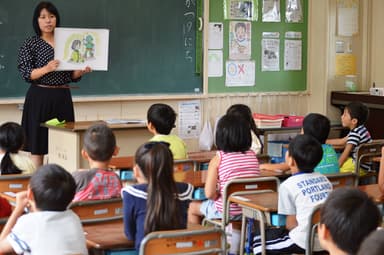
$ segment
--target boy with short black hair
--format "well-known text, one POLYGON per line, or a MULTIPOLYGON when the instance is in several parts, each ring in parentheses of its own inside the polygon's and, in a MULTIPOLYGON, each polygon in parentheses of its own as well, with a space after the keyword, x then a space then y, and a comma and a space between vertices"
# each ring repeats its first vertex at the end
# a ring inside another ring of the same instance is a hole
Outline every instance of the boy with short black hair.
POLYGON ((109 169, 109 163, 113 155, 117 154, 119 149, 116 145, 116 140, 112 130, 105 124, 100 123, 92 125, 88 128, 84 135, 84 145, 82 151, 82 156, 89 161, 90 169, 82 169, 72 173, 76 183, 76 194, 73 201, 108 199, 121 196, 120 194, 122 186, 119 176, 113 171, 109 169))
MULTIPOLYGON (((268 254, 305 253, 305 248, 308 225, 310 221, 310 216, 314 207, 324 202, 328 195, 332 190, 332 185, 324 175, 312 171, 322 159, 323 150, 320 143, 313 137, 305 134, 296 136, 290 143, 286 157, 286 161, 290 167, 292 175, 280 185, 278 201, 278 213, 282 215, 286 215, 286 228, 270 228, 266 230, 266 249, 268 254)), ((261 239, 259 233, 254 236, 253 248, 254 254, 261 254, 261 239)), ((314 251, 322 250, 318 244, 315 244, 314 251)))
POLYGON ((71 174, 61 167, 54 164, 48 164, 43 166, 32 175, 29 186, 27 191, 17 193, 16 198, 16 206, 8 220, 0 236, 0 253, 16 252, 18 254, 88 254, 84 234, 79 217, 72 211, 67 209, 75 194, 76 185, 71 174), (23 215, 26 207, 31 212, 23 215))
MULTIPOLYGON (((317 113, 311 113, 306 115, 303 121, 302 133, 313 137, 317 139, 321 143, 323 151, 323 155, 322 159, 319 163, 314 169, 314 172, 318 172, 324 174, 330 174, 339 173, 340 170, 338 162, 338 158, 337 154, 332 146, 326 143, 330 130, 330 123, 329 119, 325 116, 321 114, 317 113)), ((260 167, 261 169, 272 170, 280 170, 284 171, 289 170, 289 165, 285 162, 276 164, 271 163, 261 164, 260 167)))
MULTIPOLYGON (((369 114, 369 110, 367 106, 360 102, 356 101, 348 104, 345 108, 343 113, 341 117, 342 126, 348 128, 350 131, 346 137, 338 139, 331 139, 327 140, 327 144, 338 146, 345 146, 343 151, 339 158, 340 172, 351 172, 355 171, 355 166, 356 156, 357 150, 359 145, 372 142, 370 134, 364 125, 368 118, 369 114)), ((361 164, 362 171, 361 175, 365 175, 364 171, 370 170, 370 164, 361 164)))
POLYGON ((322 247, 328 251, 330 255, 343 254, 356 254, 362 241, 373 231, 378 227, 381 221, 381 216, 378 208, 373 201, 369 198, 367 194, 355 188, 349 188, 340 188, 333 191, 325 202, 320 212, 320 223, 318 229, 318 234, 322 247))
POLYGON ((166 142, 170 144, 170 149, 172 152, 174 160, 183 159, 187 158, 186 146, 184 141, 176 135, 170 135, 171 130, 175 127, 176 113, 169 105, 158 103, 150 106, 147 113, 147 127, 150 132, 155 135, 149 141, 162 141, 166 142))

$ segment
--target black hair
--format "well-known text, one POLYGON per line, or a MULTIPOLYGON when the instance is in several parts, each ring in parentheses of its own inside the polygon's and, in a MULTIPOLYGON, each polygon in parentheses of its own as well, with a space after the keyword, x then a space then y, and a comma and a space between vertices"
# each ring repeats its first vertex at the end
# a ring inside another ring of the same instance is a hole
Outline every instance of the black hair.
POLYGON ((369 108, 365 105, 362 103, 358 101, 356 101, 349 103, 345 108, 349 113, 351 117, 351 119, 357 119, 357 126, 359 126, 365 124, 368 119, 369 115, 369 108))
POLYGON ((25 137, 23 128, 18 124, 14 122, 6 122, 0 126, 0 147, 5 153, 1 161, 0 166, 0 170, 2 175, 9 174, 20 174, 22 171, 15 165, 10 156, 11 153, 17 153, 23 147, 25 137))
POLYGON ((147 119, 148 123, 152 123, 154 127, 159 134, 168 135, 175 126, 176 114, 174 110, 168 105, 166 104, 158 103, 150 106, 147 113, 147 119))
POLYGON ((317 139, 321 144, 325 144, 326 141, 329 135, 330 129, 330 120, 325 116, 321 114, 315 113, 311 113, 307 115, 306 115, 303 121, 303 128, 304 134, 307 134, 317 139))
POLYGON ((161 142, 149 142, 139 147, 135 155, 135 161, 148 183, 147 211, 144 224, 144 230, 145 234, 155 231, 164 230, 179 229, 185 227, 181 219, 180 205, 176 183, 173 177, 173 157, 167 143, 161 142))
POLYGON ((288 153, 295 161, 298 168, 300 172, 308 173, 312 173, 314 169, 322 159, 323 153, 322 147, 320 143, 313 137, 309 135, 305 134, 303 135, 298 135, 293 139, 289 143, 288 153))
POLYGON ((56 18, 56 27, 59 27, 60 25, 60 16, 58 11, 56 7, 50 2, 42 1, 36 6, 33 14, 33 18, 32 22, 33 28, 36 34, 36 35, 41 36, 41 32, 38 21, 40 14, 43 9, 46 9, 49 13, 53 14, 56 18))
POLYGON ((237 116, 242 118, 249 123, 251 131, 253 132, 259 141, 259 143, 261 146, 262 147, 261 150, 263 149, 263 145, 261 140, 259 136, 257 134, 257 127, 252 114, 251 110, 247 105, 241 104, 233 104, 235 105, 231 105, 227 110, 226 114, 231 115, 237 116))
POLYGON ((226 114, 219 121, 217 125, 216 138, 216 145, 217 149, 226 152, 244 152, 250 149, 252 140, 251 139, 250 125, 247 121, 240 117, 226 114))
POLYGON ((369 198, 367 194, 356 188, 344 187, 346 188, 339 188, 332 191, 322 207, 320 214, 320 223, 325 225, 329 231, 334 242, 339 248, 349 254, 356 254, 360 245, 366 236, 367 236, 378 227, 381 221, 381 217, 380 212, 374 202, 369 198))
POLYGON ((384 229, 379 229, 377 230, 372 232, 369 236, 365 238, 361 245, 357 254, 358 255, 366 255, 367 253, 370 255, 382 255, 384 250, 384 229))
POLYGON ((30 187, 32 191, 36 205, 39 210, 46 211, 65 211, 73 199, 76 191, 76 186, 75 181, 71 174, 59 165, 55 164, 47 164, 40 167, 32 176, 30 182, 30 187))
POLYGON ((244 22, 240 22, 236 23, 235 27, 235 31, 237 31, 237 29, 241 27, 246 31, 246 26, 244 22))
POLYGON ((84 135, 84 149, 88 154, 90 158, 96 161, 104 162, 110 160, 115 150, 116 146, 116 139, 114 134, 111 128, 110 128, 105 124, 99 123, 91 126, 87 129, 84 135))

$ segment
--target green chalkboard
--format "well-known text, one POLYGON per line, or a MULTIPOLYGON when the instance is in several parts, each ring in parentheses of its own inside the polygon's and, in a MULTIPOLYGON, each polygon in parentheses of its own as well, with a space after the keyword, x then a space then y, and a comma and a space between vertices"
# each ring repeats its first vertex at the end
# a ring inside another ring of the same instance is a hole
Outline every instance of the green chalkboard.
MULTIPOLYGON (((94 72, 86 76, 78 83, 81 89, 73 90, 73 95, 94 95, 98 96, 128 94, 173 94, 202 92, 202 76, 196 72, 196 62, 202 59, 196 56, 196 5, 199 1, 189 0, 67 0, 53 1, 59 11, 61 18, 61 27, 94 28, 105 28, 110 30, 108 71, 103 71, 94 72)), ((22 80, 17 68, 17 58, 19 47, 26 38, 33 35, 32 20, 33 10, 39 1, 33 0, 0 0, 0 98, 24 97, 29 84, 22 80)))
POLYGON ((276 23, 272 22, 262 22, 262 12, 263 0, 254 0, 258 5, 258 21, 251 21, 251 60, 255 60, 255 86, 229 87, 225 86, 226 72, 226 62, 229 58, 229 34, 230 20, 224 19, 224 4, 225 0, 210 0, 210 9, 209 18, 210 22, 222 22, 224 26, 223 29, 224 34, 223 49, 223 77, 209 77, 208 82, 208 92, 211 93, 264 92, 283 91, 301 91, 306 90, 307 68, 307 31, 308 9, 308 0, 302 0, 303 6, 303 13, 304 17, 302 23, 285 23, 285 6, 286 0, 280 0, 280 5, 281 21, 276 23), (279 59, 280 57, 280 71, 261 71, 262 45, 262 32, 279 32, 280 46, 279 59), (297 71, 284 71, 284 34, 289 31, 302 32, 302 69, 297 71))

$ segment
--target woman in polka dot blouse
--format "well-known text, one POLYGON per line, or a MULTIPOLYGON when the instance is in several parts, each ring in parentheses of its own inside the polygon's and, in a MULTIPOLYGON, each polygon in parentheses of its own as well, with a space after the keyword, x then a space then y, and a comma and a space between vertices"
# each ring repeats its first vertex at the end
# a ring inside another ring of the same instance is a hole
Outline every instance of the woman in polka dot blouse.
POLYGON ((60 17, 57 9, 51 2, 40 2, 35 9, 33 17, 33 25, 36 35, 25 40, 19 51, 18 62, 18 68, 24 80, 31 84, 26 95, 23 112, 22 121, 22 125, 25 131, 27 140, 25 146, 25 151, 30 151, 32 155, 32 159, 37 167, 42 165, 44 156, 48 151, 48 132, 47 128, 41 128, 39 124, 53 118, 58 118, 59 120, 74 121, 74 114, 72 96, 67 83, 79 81, 82 75, 92 70, 88 67, 83 70, 67 71, 56 71, 59 64, 59 60, 54 60, 54 31, 55 27, 60 25, 60 17))

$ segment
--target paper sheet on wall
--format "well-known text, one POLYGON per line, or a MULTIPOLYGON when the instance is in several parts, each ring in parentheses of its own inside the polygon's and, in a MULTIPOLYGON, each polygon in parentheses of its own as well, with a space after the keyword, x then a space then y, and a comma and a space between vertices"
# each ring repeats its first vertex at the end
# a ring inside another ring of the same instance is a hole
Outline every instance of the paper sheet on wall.
POLYGON ((352 36, 357 34, 359 29, 358 25, 359 19, 358 15, 359 11, 359 1, 357 0, 337 0, 337 31, 339 36, 352 36))
POLYGON ((223 51, 221 50, 208 50, 208 77, 219 77, 223 76, 223 51))
POLYGON ((339 76, 350 75, 356 75, 356 56, 352 54, 336 54, 336 60, 335 66, 336 70, 335 74, 339 76))
POLYGON ((302 70, 302 41, 300 40, 285 40, 284 59, 284 70, 302 70))
POLYGON ((209 23, 209 30, 208 45, 208 49, 222 49, 223 47, 223 23, 222 23, 213 22, 209 23))
POLYGON ((200 133, 201 127, 201 105, 200 100, 193 100, 189 101, 185 101, 179 102, 178 123, 178 132, 179 136, 183 139, 198 138, 200 133))
POLYGON ((280 14, 280 0, 263 0, 262 5, 262 21, 265 22, 279 22, 281 21, 280 14))
POLYGON ((262 38, 262 54, 261 52, 262 58, 262 71, 278 71, 280 70, 279 63, 279 48, 280 40, 278 39, 268 39, 264 38, 263 40, 262 38))
POLYGON ((227 87, 240 86, 254 86, 255 84, 255 62, 253 61, 227 61, 226 64, 226 80, 225 82, 227 87))

